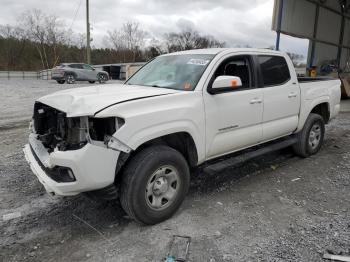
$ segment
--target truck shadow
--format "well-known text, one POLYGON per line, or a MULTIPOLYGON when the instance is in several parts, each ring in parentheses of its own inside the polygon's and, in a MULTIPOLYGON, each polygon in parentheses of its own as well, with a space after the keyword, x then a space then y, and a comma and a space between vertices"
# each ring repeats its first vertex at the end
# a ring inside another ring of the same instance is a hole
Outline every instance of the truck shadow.
MULTIPOLYGON (((79 224, 83 227, 90 227, 84 221, 92 226, 96 226, 102 230, 110 228, 117 224, 115 228, 119 230, 131 221, 122 208, 118 200, 112 201, 93 200, 83 195, 80 196, 64 198, 45 213, 45 217, 48 217, 52 224, 66 226, 79 224)), ((247 161, 235 166, 231 166, 219 172, 214 172, 206 173, 200 170, 192 173, 190 189, 189 195, 194 194, 201 195, 216 192, 221 188, 231 184, 237 182, 244 177, 248 176, 253 176, 277 166, 288 165, 288 159, 297 158, 290 149, 284 149, 264 156, 258 157, 253 160, 247 161)))
POLYGON ((286 148, 272 153, 257 157, 257 158, 232 166, 230 166, 220 171, 216 172, 213 171, 207 172, 202 169, 197 170, 192 173, 190 190, 190 194, 195 192, 200 194, 216 192, 221 188, 231 184, 238 181, 244 177, 249 175, 253 176, 258 174, 267 170, 275 169, 280 166, 287 165, 289 159, 297 158, 290 148, 286 148))

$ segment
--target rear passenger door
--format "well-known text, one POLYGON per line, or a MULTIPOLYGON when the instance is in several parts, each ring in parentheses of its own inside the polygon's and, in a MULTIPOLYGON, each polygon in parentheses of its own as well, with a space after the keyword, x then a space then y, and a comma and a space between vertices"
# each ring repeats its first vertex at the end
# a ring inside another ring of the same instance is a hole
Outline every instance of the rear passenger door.
POLYGON ((297 128, 300 105, 300 89, 297 83, 296 74, 290 73, 294 68, 290 60, 286 60, 285 57, 276 55, 258 55, 256 58, 260 73, 260 84, 263 88, 264 105, 263 120, 263 141, 267 141, 272 139, 290 134, 297 128))
POLYGON ((82 64, 71 64, 70 67, 74 68, 74 71, 72 71, 76 74, 76 78, 78 78, 75 80, 80 80, 84 78, 83 69, 82 64))

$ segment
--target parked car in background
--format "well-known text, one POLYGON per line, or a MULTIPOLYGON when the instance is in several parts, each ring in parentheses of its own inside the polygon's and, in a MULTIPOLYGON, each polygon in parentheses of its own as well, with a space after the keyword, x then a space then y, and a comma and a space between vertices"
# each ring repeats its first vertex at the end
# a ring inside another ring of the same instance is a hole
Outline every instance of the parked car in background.
POLYGON ((109 80, 109 74, 105 71, 96 69, 90 65, 81 63, 63 63, 52 69, 52 79, 57 81, 60 84, 69 83, 67 84, 72 84, 76 81, 88 81, 91 83, 95 83, 97 80, 100 84, 109 80))

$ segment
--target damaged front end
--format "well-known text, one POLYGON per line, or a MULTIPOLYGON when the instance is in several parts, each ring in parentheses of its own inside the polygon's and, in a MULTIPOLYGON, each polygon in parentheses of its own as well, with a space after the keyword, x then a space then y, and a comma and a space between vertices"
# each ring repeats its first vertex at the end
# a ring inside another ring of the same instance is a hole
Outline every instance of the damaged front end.
MULTIPOLYGON (((81 117, 67 117, 66 113, 39 102, 35 103, 33 119, 31 123, 31 133, 29 136, 29 143, 25 145, 23 149, 25 157, 33 172, 49 193, 65 196, 76 195, 85 192, 95 192, 107 188, 110 193, 112 188, 116 190, 115 183, 116 170, 120 162, 119 157, 124 152, 128 153, 132 150, 116 138, 115 134, 124 124, 124 120, 117 117, 98 118, 85 116, 81 117)), ((116 192, 113 197, 117 196, 116 192)))
POLYGON ((36 104, 35 102, 32 126, 32 131, 37 135, 37 139, 41 141, 44 146, 48 151, 50 153, 56 150, 60 151, 75 150, 81 149, 88 143, 129 153, 131 149, 113 137, 113 134, 125 124, 124 120, 116 117, 103 118, 83 117, 67 117, 65 113, 44 104, 37 102, 36 104))
POLYGON ((74 118, 67 118, 65 113, 48 106, 41 103, 36 103, 34 107, 33 122, 33 132, 37 134, 37 137, 48 150, 50 153, 56 149, 60 151, 74 150, 82 148, 87 142, 87 127, 84 122, 85 122, 82 118, 78 117, 74 118))

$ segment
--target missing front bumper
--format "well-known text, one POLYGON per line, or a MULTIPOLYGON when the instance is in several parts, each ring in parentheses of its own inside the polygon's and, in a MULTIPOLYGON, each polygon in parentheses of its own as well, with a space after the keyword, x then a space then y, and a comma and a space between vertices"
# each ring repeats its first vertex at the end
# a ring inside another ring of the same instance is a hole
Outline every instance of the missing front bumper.
POLYGON ((31 169, 41 183, 45 188, 47 192, 65 196, 76 195, 83 192, 97 190, 113 184, 115 179, 115 170, 120 152, 113 150, 90 144, 88 144, 79 150, 53 152, 49 154, 47 162, 53 167, 65 167, 71 169, 76 180, 72 182, 58 182, 51 178, 45 169, 45 166, 40 165, 40 161, 35 156, 28 143, 23 150, 27 161, 30 165, 31 169))

